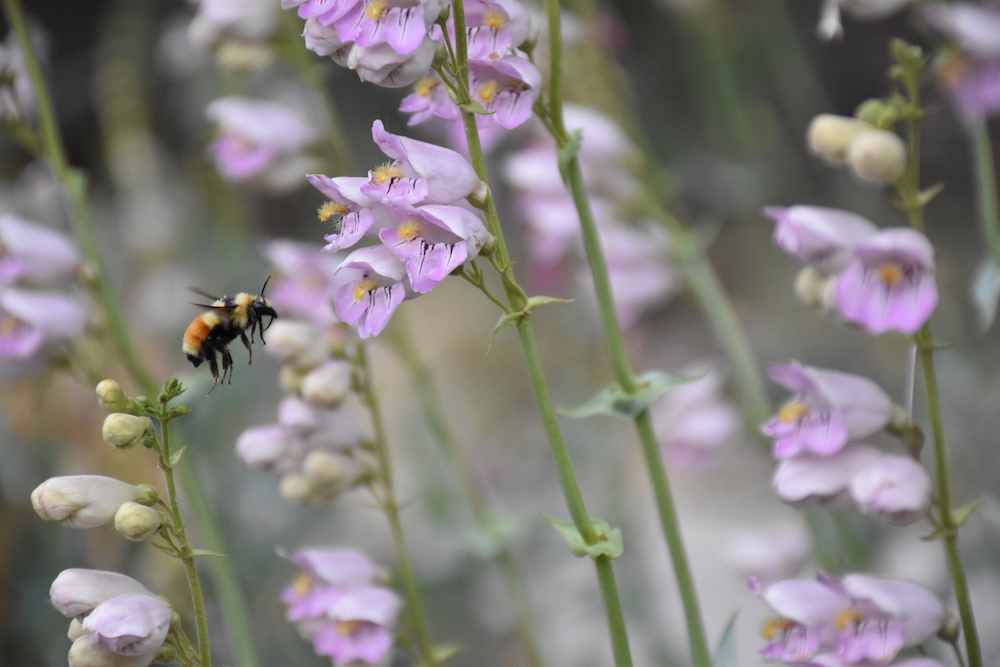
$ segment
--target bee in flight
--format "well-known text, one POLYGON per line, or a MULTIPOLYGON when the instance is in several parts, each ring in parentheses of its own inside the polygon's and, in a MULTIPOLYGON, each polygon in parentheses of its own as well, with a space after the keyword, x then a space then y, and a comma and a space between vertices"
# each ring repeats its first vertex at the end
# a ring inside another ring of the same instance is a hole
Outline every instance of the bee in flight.
POLYGON ((264 332, 278 315, 269 301, 263 296, 269 277, 258 296, 243 292, 230 296, 215 297, 195 288, 190 288, 195 292, 214 301, 210 304, 195 304, 209 309, 194 318, 184 333, 182 349, 191 363, 196 367, 207 360, 214 382, 209 394, 220 381, 217 354, 221 355, 222 365, 221 380, 231 382, 233 362, 228 346, 238 336, 250 354, 250 363, 252 363, 252 347, 255 333, 259 330, 261 343, 265 345, 264 332), (264 317, 270 318, 265 325, 264 317))

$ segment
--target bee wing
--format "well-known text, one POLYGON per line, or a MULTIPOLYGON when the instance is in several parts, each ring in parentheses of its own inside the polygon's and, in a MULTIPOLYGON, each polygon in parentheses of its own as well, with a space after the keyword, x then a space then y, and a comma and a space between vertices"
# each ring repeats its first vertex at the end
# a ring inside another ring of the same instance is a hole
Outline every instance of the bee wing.
POLYGON ((188 289, 193 292, 208 299, 213 302, 217 300, 219 297, 215 295, 209 293, 199 288, 190 286, 189 285, 188 289))

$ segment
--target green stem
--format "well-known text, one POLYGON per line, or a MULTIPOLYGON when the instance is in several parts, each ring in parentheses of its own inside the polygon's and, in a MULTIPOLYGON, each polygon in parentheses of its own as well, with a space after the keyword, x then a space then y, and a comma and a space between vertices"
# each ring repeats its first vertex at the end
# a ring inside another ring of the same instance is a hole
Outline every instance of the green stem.
MULTIPOLYGON (((135 351, 124 317, 104 270, 98 248, 93 220, 87 199, 85 177, 69 165, 59 132, 47 85, 31 44, 23 12, 19 0, 3 0, 3 7, 24 53, 26 68, 35 90, 41 147, 70 198, 73 211, 74 231, 89 265, 91 285, 107 321, 108 331, 128 373, 146 395, 152 397, 157 394, 159 388, 135 351)), ((212 559, 210 566, 219 591, 231 591, 221 598, 233 636, 234 649, 241 666, 254 667, 258 665, 246 613, 246 605, 241 598, 235 583, 235 576, 227 559, 212 559)), ((211 545, 212 551, 225 552, 219 531, 208 509, 202 487, 198 486, 191 456, 185 456, 179 464, 188 498, 194 510, 200 534, 214 539, 211 545)))
POLYGON ((359 374, 358 381, 360 394, 370 413, 374 431, 373 446, 377 458, 379 475, 376 483, 380 483, 380 490, 371 489, 387 519, 397 558, 403 592, 422 657, 422 666, 435 667, 439 662, 425 619, 416 577, 414 573, 399 513, 400 508, 395 493, 391 467, 377 395, 371 383, 371 375, 364 344, 359 342, 356 357, 359 374))
POLYGON ((985 117, 979 117, 972 123, 971 136, 974 152, 974 169, 976 176, 980 217, 988 245, 996 264, 1000 268, 1000 207, 997 194, 996 173, 988 128, 985 117))
POLYGON ((390 330, 396 334, 391 337, 407 367, 413 380, 415 393, 419 397, 428 426, 452 466, 463 494, 480 530, 497 545, 493 556, 499 568, 513 605, 517 627, 527 662, 533 667, 540 667, 544 664, 533 631, 534 624, 530 615, 517 562, 502 532, 500 522, 490 509, 487 502, 473 478, 466 454, 449 426, 428 366, 422 360, 404 326, 401 334, 399 318, 404 314, 397 312, 394 318, 397 325, 390 330))
MULTIPOLYGON (((981 667, 983 663, 980 645, 966 576, 958 542, 958 529, 953 510, 948 457, 939 392, 934 361, 935 346, 931 326, 927 322, 914 337, 921 363, 932 435, 934 458, 934 498, 942 530, 947 562, 954 589, 964 636, 969 667, 981 667)), ((920 107, 919 82, 919 69, 907 72, 902 82, 910 107, 907 117, 908 135, 908 164, 897 185, 901 207, 906 213, 913 228, 922 232, 924 227, 919 175, 920 123, 923 113, 920 107)))
MULTIPOLYGON (((576 480, 569 454, 562 436, 548 390, 538 353, 530 320, 527 315, 519 320, 517 326, 534 395, 558 470, 563 491, 573 522, 587 545, 594 545, 599 539, 588 514, 576 480)), ((619 667, 632 665, 630 649, 621 605, 610 560, 603 556, 594 558, 607 615, 615 663, 619 667)))
MULTIPOLYGON (((210 667, 211 661, 208 630, 203 595, 194 560, 194 556, 186 535, 186 531, 180 510, 174 477, 169 434, 169 420, 161 416, 159 420, 161 429, 160 466, 165 479, 171 516, 171 531, 179 542, 180 559, 182 562, 190 591, 198 636, 200 663, 203 667, 210 667)), ((166 406, 160 405, 161 414, 166 406)))

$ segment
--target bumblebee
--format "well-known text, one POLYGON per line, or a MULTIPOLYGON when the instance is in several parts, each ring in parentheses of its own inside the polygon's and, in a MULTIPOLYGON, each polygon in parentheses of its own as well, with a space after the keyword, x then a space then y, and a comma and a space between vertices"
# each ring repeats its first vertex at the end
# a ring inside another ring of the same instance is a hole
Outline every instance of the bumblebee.
MULTIPOLYGON (((190 362, 196 367, 207 360, 214 382, 210 394, 220 380, 231 383, 233 362, 228 346, 238 336, 250 354, 250 363, 252 363, 252 349, 255 333, 259 331, 261 344, 265 344, 263 333, 278 315, 269 301, 263 295, 267 284, 266 280, 260 296, 243 292, 230 296, 219 297, 210 304, 197 304, 209 309, 194 318, 184 333, 182 349, 190 362), (222 374, 220 379, 217 355, 221 356, 222 374), (265 325, 264 318, 270 318, 265 325)), ((195 292, 210 299, 215 298, 199 289, 191 288, 195 292)))

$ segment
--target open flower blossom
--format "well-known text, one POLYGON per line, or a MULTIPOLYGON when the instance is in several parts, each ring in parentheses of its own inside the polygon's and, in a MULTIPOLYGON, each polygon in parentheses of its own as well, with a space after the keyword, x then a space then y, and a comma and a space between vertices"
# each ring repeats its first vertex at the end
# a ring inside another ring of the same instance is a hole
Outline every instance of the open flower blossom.
POLYGON ((765 587, 751 579, 750 589, 778 616, 765 622, 762 634, 769 643, 760 653, 765 660, 812 665, 836 665, 889 664, 903 648, 919 645, 936 634, 946 619, 946 610, 936 595, 918 584, 851 573, 838 580, 821 574, 817 581, 799 580, 780 581, 765 587))
POLYGON ((780 461, 774 473, 772 482, 777 496, 785 502, 797 505, 814 502, 831 504, 845 497, 854 477, 868 468, 881 462, 887 455, 870 446, 861 444, 849 444, 830 456, 822 456, 809 453, 803 453, 780 461))
POLYGON ((0 255, 0 284, 8 284, 18 280, 27 280, 32 282, 45 281, 67 276, 79 266, 82 261, 81 253, 74 242, 65 235, 42 225, 7 214, 0 214, 0 247, 3 251, 0 255))
POLYGON ((206 113, 217 129, 217 135, 210 145, 208 151, 222 177, 233 182, 249 181, 278 190, 288 189, 299 184, 301 175, 308 171, 313 162, 304 152, 319 136, 316 123, 310 121, 300 108, 269 100, 237 96, 227 96, 216 100, 208 105, 206 113))
POLYGON ((863 468, 850 479, 849 490, 852 498, 862 512, 883 522, 894 525, 907 525, 923 517, 930 505, 932 485, 928 472, 917 462, 911 459, 898 457, 889 457, 863 468))
POLYGON ((860 325, 874 335, 893 330, 913 335, 928 321, 936 305, 938 297, 935 281, 935 269, 932 245, 921 232, 908 228, 894 228, 884 230, 854 246, 852 260, 839 276, 836 289, 836 296, 840 311, 846 321, 860 325))
POLYGON ((316 252, 313 245, 289 240, 273 240, 262 251, 277 273, 269 285, 269 299, 282 316, 291 320, 307 320, 319 327, 330 326, 338 321, 332 307, 332 279, 339 262, 339 257, 329 254, 316 252))
POLYGON ((334 282, 334 305, 338 316, 344 323, 355 325, 361 338, 376 336, 385 328, 394 312, 407 296, 408 291, 405 283, 406 267, 386 245, 378 245, 359 249, 348 255, 339 267, 334 282))
POLYGON ((895 411, 893 403, 886 393, 872 381, 852 374, 806 366, 794 361, 786 365, 770 367, 769 372, 770 378, 795 393, 762 428, 762 432, 775 440, 774 456, 782 460, 806 451, 822 457, 837 453, 849 441, 867 437, 887 426, 893 417, 895 411))
POLYGON ((927 4, 920 7, 923 18, 931 26, 955 41, 958 51, 949 55, 938 70, 938 76, 943 85, 951 94, 962 116, 969 121, 976 121, 988 115, 1000 112, 1000 10, 994 5, 958 2, 946 4, 940 3, 927 4))
POLYGON ((147 485, 132 485, 114 478, 95 475, 77 475, 50 478, 38 486, 31 494, 32 506, 42 519, 58 521, 64 525, 79 528, 90 528, 100 526, 113 521, 116 512, 121 505, 130 501, 151 506, 158 498, 156 490, 147 485))
POLYGON ((303 568, 302 574, 281 595, 288 607, 286 617, 296 625, 301 635, 312 642, 317 654, 329 656, 338 665, 360 660, 372 664, 381 660, 392 645, 392 632, 402 604, 396 592, 375 583, 380 571, 362 552, 346 549, 305 549, 286 556, 303 568))
POLYGON ((173 613, 169 605, 160 598, 144 594, 122 594, 109 599, 97 606, 82 622, 83 628, 92 635, 96 643, 117 654, 128 656, 150 655, 155 653, 163 643, 169 631, 173 613))
POLYGON ((843 210, 821 207, 799 205, 788 207, 765 207, 763 212, 776 223, 773 238, 775 244, 784 251, 812 266, 824 275, 835 275, 845 268, 851 260, 854 246, 878 233, 878 227, 862 216, 843 210))

